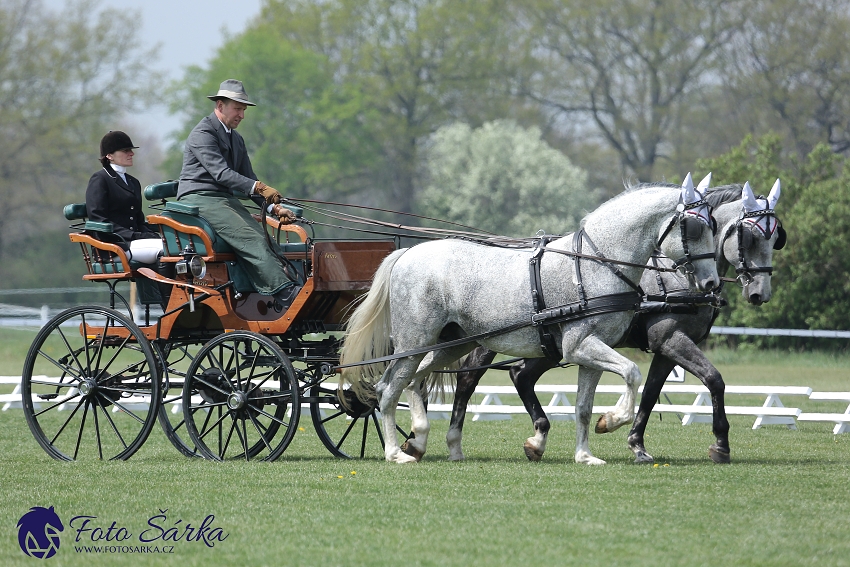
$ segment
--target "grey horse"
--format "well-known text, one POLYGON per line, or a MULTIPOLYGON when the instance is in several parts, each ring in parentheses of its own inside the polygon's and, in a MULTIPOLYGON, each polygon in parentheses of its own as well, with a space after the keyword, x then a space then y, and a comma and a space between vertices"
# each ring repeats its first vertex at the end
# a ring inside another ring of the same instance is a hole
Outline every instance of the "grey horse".
MULTIPOLYGON (((645 428, 667 377, 677 364, 698 377, 710 391, 713 409, 713 432, 717 441, 709 447, 709 457, 716 463, 730 463, 729 427, 724 408, 724 384, 721 375, 697 346, 706 338, 718 312, 719 304, 668 304, 667 312, 648 312, 637 314, 626 346, 636 346, 655 353, 650 368, 635 421, 628 437, 628 446, 633 451, 636 463, 650 463, 654 460, 644 447, 645 428)), ((781 193, 778 179, 767 198, 754 196, 749 184, 715 188, 706 192, 706 199, 714 208, 713 216, 721 227, 715 234, 718 274, 724 274, 734 265, 744 299, 756 306, 771 300, 772 251, 785 245, 785 233, 773 211, 781 193)), ((510 367, 510 376, 532 420, 535 434, 524 443, 524 450, 530 460, 539 462, 544 452, 550 424, 534 391, 534 386, 543 373, 557 365, 547 358, 525 359, 510 367)), ((479 346, 467 358, 458 376, 450 427, 447 437, 451 461, 464 459, 461 443, 466 406, 486 369, 462 370, 490 365, 496 353, 479 346)), ((646 271, 640 285, 651 296, 669 296, 679 298, 689 294, 687 282, 680 274, 646 271)), ((584 395, 580 403, 592 405, 592 396, 584 395)), ((669 259, 662 259, 659 264, 669 265, 669 259)))
MULTIPOLYGON (((539 260, 540 300, 557 312, 581 312, 580 318, 565 317, 553 324, 555 339, 566 360, 580 366, 580 381, 591 394, 603 370, 621 375, 628 387, 620 403, 596 425, 610 431, 633 421, 636 397, 641 378, 637 365, 613 349, 627 331, 640 296, 632 289, 657 246, 670 258, 682 258, 696 289, 709 290, 720 284, 714 261, 714 240, 709 229, 686 239, 686 228, 709 217, 709 209, 695 191, 689 174, 682 187, 657 185, 632 188, 598 207, 584 219, 581 232, 545 242, 540 238, 537 248, 508 248, 455 239, 428 242, 389 255, 376 272, 371 290, 350 317, 342 351, 340 388, 350 387, 362 402, 377 403, 383 418, 386 461, 402 463, 417 461, 424 455, 430 426, 421 392, 422 381, 433 371, 461 358, 478 345, 513 356, 535 358, 543 356, 538 328, 530 323, 535 311, 530 290, 534 276, 529 268, 531 259, 539 260), (396 408, 403 390, 408 398, 413 436, 402 451, 396 436, 396 408)), ((601 465, 588 448, 586 427, 590 412, 580 415, 575 461, 601 465)))

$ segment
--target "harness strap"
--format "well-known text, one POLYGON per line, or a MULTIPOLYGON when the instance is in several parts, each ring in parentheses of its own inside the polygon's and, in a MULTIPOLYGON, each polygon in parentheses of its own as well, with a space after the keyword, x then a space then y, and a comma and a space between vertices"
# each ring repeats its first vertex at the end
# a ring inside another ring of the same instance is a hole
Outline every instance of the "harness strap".
POLYGON ((532 324, 538 326, 548 325, 576 320, 596 315, 626 311, 637 311, 641 305, 642 296, 636 292, 622 292, 624 293, 613 294, 592 298, 583 303, 575 302, 552 308, 547 309, 532 316, 532 324))
MULTIPOLYGON (((529 264, 530 277, 532 300, 534 311, 532 318, 546 309, 545 301, 543 296, 542 287, 541 262, 546 246, 551 239, 546 236, 542 236, 533 249, 529 264)), ((540 340, 541 348, 546 358, 556 362, 560 361, 562 355, 553 334, 547 325, 537 325, 540 340)), ((582 289, 579 294, 584 294, 582 289)))
POLYGON ((336 371, 345 368, 370 365, 399 359, 429 352, 462 345, 518 330, 532 325, 529 321, 522 321, 503 328, 436 344, 398 353, 360 362, 334 366, 332 371, 336 371))
MULTIPOLYGON (((628 285, 640 295, 644 295, 644 292, 640 285, 635 283, 621 272, 617 267, 611 264, 602 252, 601 253, 585 231, 581 229, 575 234, 580 234, 578 244, 580 248, 582 239, 586 240, 588 244, 598 259, 596 260, 602 264, 617 277, 628 285)), ((576 257, 576 270, 579 271, 579 259, 576 257)), ((646 264, 642 268, 647 269, 646 264)))

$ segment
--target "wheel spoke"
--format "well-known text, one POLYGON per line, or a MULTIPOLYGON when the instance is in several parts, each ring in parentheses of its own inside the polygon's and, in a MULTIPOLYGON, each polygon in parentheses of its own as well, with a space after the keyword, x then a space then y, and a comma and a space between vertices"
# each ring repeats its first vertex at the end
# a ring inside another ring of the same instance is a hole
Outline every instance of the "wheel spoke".
POLYGON ((360 454, 361 459, 365 457, 365 452, 367 440, 369 424, 368 415, 363 421, 363 427, 361 443, 360 454))
MULTIPOLYGON (((54 444, 65 428, 70 422, 79 409, 85 402, 85 398, 77 404, 77 405, 63 424, 56 433, 55 435, 50 441, 51 444, 54 444)), ((60 403, 56 405, 61 405, 60 403)))
MULTIPOLYGON (((228 411, 222 415, 211 425, 209 429, 204 428, 199 436, 201 440, 207 435, 214 430, 220 425, 222 421, 226 419, 230 415, 228 411)), ((219 406, 219 412, 221 409, 219 406)))
POLYGON ((62 371, 63 374, 67 373, 73 377, 79 382, 83 373, 82 369, 79 375, 75 375, 71 368, 55 360, 51 357, 40 350, 39 349, 38 354, 46 359, 62 371))
POLYGON ((328 417, 321 420, 321 423, 325 423, 330 421, 340 416, 345 415, 345 411, 338 411, 338 412, 328 417))
POLYGON ((70 396, 66 397, 50 406, 38 412, 33 413, 33 417, 37 417, 57 407, 65 404, 74 399, 78 398, 81 394, 78 392, 70 396))
POLYGON ((103 461, 103 450, 100 432, 98 416, 97 408, 99 404, 92 403, 92 413, 94 424, 99 459, 103 461))
POLYGON ((219 457, 223 459, 226 454, 230 442, 234 431, 235 430, 237 434, 241 441, 241 436, 238 430, 236 420, 228 411, 228 414, 231 418, 231 425, 226 439, 223 448, 220 439, 219 446, 220 450, 219 453, 219 457))
MULTIPOLYGON (((84 373, 83 367, 80 362, 77 355, 80 351, 79 349, 74 349, 70 344, 61 327, 57 327, 57 331, 67 348, 69 353, 77 364, 77 368, 79 372, 78 376, 84 373)), ((44 354, 39 351, 39 353, 46 357, 44 354)))
POLYGON ((125 406, 118 402, 110 399, 114 405, 120 409, 125 413, 131 417, 135 419, 140 423, 144 424, 145 420, 141 418, 134 413, 125 406))
POLYGON ((107 409, 100 404, 100 408, 106 417, 113 431, 125 449, 129 448, 128 446, 113 420, 111 416, 109 411, 105 410, 107 409))
POLYGON ((352 418, 351 422, 346 429, 344 433, 337 444, 336 443, 336 448, 339 449, 346 439, 349 434, 352 430, 356 424, 357 420, 352 418))
POLYGON ((73 456, 73 459, 76 460, 78 455, 83 433, 84 428, 88 412, 89 403, 87 398, 84 403, 85 405, 83 414, 78 434, 77 442, 73 456))
POLYGON ((270 419, 287 428, 289 424, 280 419, 266 412, 262 409, 258 407, 249 404, 248 406, 249 408, 270 419))

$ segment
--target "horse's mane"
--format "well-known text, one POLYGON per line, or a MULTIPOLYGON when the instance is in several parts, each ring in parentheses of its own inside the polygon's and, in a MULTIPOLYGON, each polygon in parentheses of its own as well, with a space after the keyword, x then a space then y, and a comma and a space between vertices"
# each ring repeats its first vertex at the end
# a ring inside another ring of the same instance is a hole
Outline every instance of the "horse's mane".
MULTIPOLYGON (((674 183, 660 182, 640 182, 636 183, 628 182, 624 183, 625 188, 623 191, 600 204, 597 208, 598 209, 610 203, 612 203, 630 194, 643 189, 658 188, 680 188, 682 186, 674 183)), ((580 226, 584 227, 588 216, 597 211, 592 211, 580 220, 580 226)))
POLYGON ((722 204, 737 201, 741 199, 742 195, 743 186, 739 184, 732 184, 708 188, 705 194, 705 199, 712 208, 716 208, 722 204))

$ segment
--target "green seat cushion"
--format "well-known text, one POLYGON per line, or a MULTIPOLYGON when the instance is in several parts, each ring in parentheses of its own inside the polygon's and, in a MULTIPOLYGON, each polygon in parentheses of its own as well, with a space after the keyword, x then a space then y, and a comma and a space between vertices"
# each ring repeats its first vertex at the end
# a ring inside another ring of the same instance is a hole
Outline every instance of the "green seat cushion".
POLYGON ((302 253, 306 253, 307 249, 306 243, 288 243, 284 242, 280 244, 281 250, 286 253, 294 253, 298 252, 302 253))
MULTIPOLYGON (((182 224, 200 228, 206 232, 211 238, 213 245, 213 251, 219 253, 233 253, 233 250, 223 239, 219 238, 213 229, 203 217, 172 210, 164 210, 162 216, 172 219, 182 224)), ((182 250, 178 241, 185 247, 188 243, 189 236, 184 233, 180 234, 178 239, 173 228, 161 224, 164 233, 169 256, 179 255, 182 250)), ((209 255, 200 238, 192 236, 191 240, 196 252, 201 255, 209 255)))
POLYGON ((168 211, 182 213, 194 216, 199 216, 199 209, 197 206, 191 205, 177 201, 168 201, 165 206, 165 210, 168 211))
POLYGON ((143 193, 146 199, 153 201, 176 197, 177 193, 178 181, 170 180, 165 182, 149 185, 145 188, 143 193))
MULTIPOLYGON (((92 268, 94 274, 105 274, 120 273, 124 271, 120 261, 116 257, 115 266, 117 266, 117 271, 112 263, 92 262, 92 268)), ((147 265, 134 261, 130 261, 129 264, 131 269, 138 269, 147 265)))
POLYGON ((113 223, 106 222, 86 221, 84 226, 85 230, 90 231, 94 231, 108 233, 112 233, 114 230, 113 223))
POLYGON ((71 204, 64 206, 63 213, 66 219, 71 221, 76 220, 87 218, 87 211, 85 203, 80 203, 76 204, 71 204))

